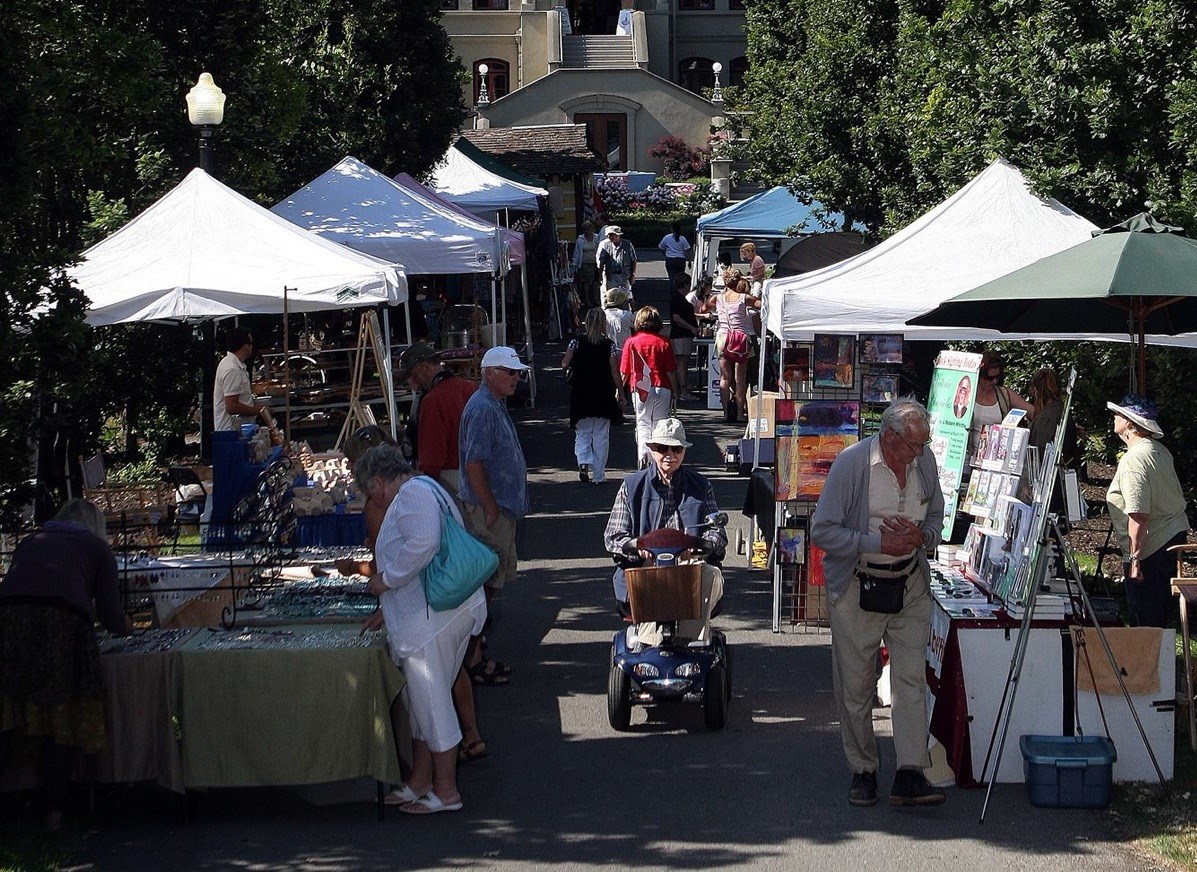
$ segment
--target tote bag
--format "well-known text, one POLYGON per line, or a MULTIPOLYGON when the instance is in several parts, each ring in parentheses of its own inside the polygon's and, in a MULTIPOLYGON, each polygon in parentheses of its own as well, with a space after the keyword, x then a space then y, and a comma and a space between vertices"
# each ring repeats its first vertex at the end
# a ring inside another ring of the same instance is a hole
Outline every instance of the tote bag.
POLYGON ((442 510, 440 547, 422 573, 425 596, 429 606, 435 611, 447 611, 457 608, 473 595, 497 569, 499 561, 494 551, 463 528, 451 511, 441 487, 429 480, 442 510))

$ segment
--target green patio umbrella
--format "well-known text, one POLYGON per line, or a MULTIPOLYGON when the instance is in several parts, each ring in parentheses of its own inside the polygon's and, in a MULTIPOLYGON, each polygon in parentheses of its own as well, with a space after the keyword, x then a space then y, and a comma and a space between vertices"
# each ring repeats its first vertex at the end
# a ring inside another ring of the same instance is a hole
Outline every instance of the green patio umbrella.
POLYGON ((1163 224, 1145 212, 1095 234, 1093 238, 972 289, 907 322, 917 325, 975 327, 1022 334, 1129 334, 1136 345, 1137 391, 1145 391, 1145 338, 1147 334, 1174 335, 1197 331, 1197 241, 1184 236, 1181 229, 1163 224))

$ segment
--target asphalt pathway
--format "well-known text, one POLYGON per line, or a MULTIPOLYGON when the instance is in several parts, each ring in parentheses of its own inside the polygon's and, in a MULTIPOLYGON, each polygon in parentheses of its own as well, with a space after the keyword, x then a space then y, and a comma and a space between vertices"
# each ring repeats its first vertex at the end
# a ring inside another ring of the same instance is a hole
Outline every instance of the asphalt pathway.
MULTIPOLYGON (((618 480, 633 468, 634 442, 630 425, 612 434, 611 483, 599 486, 578 482, 558 362, 564 346, 547 345, 537 353, 539 395, 536 408, 514 410, 529 463, 532 512, 524 528, 520 580, 504 594, 491 649, 516 669, 510 687, 478 689, 478 705, 491 756, 460 768, 463 812, 416 819, 392 812, 381 824, 360 785, 340 803, 330 791, 251 790, 210 791, 196 797, 191 823, 180 824, 177 804, 148 789, 104 793, 74 868, 90 870, 368 870, 425 869, 572 870, 607 868, 664 869, 995 870, 1123 870, 1155 867, 1108 837, 1108 819, 1097 812, 1033 809, 1020 785, 999 785, 985 825, 977 824, 984 792, 950 789, 946 805, 916 811, 850 807, 831 694, 829 635, 793 628, 771 633, 769 575, 747 568, 745 556, 729 556, 722 625, 734 650, 735 676, 728 726, 719 733, 705 731, 699 707, 634 711, 631 732, 615 733, 606 723, 605 694, 611 636, 621 626, 612 609, 611 565, 600 540, 618 480)), ((690 402, 679 412, 695 445, 685 461, 712 477, 720 503, 739 526, 746 480, 723 469, 721 447, 736 434, 713 413, 690 402)), ((661 263, 642 266, 641 301, 665 300, 661 263)), ((892 745, 883 738, 882 791, 892 778, 892 745)), ((876 713, 878 732, 888 734, 888 710, 876 713)))

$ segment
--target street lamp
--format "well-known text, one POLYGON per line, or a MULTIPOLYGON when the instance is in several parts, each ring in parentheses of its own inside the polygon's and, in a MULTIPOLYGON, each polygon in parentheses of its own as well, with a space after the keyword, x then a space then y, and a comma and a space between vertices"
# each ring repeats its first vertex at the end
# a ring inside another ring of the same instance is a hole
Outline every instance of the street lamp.
POLYGON ((195 86, 186 95, 187 110, 190 122, 197 130, 199 138, 199 167, 205 172, 211 174, 211 157, 210 140, 216 129, 222 122, 226 97, 222 90, 216 86, 210 73, 202 72, 195 86))
POLYGON ((488 106, 490 101, 487 89, 487 77, 489 70, 488 64, 480 63, 477 68, 480 80, 480 84, 479 95, 477 101, 477 106, 482 107, 488 106))
POLYGON ((721 62, 714 62, 712 65, 712 70, 714 77, 714 84, 710 100, 713 103, 722 103, 723 99, 723 95, 719 77, 723 68, 721 62))

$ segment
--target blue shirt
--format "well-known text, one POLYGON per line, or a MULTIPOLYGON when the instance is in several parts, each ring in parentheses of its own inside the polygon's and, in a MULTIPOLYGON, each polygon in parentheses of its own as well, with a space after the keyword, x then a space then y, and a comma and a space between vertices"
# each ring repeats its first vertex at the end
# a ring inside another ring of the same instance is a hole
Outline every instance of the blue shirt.
POLYGON ((459 439, 461 470, 460 497, 464 503, 481 504, 481 500, 472 490, 465 466, 471 462, 482 462, 491 491, 500 509, 516 518, 523 518, 528 512, 526 463, 515 427, 503 402, 483 383, 467 402, 463 411, 459 431, 459 439))

